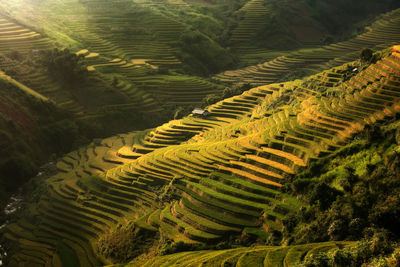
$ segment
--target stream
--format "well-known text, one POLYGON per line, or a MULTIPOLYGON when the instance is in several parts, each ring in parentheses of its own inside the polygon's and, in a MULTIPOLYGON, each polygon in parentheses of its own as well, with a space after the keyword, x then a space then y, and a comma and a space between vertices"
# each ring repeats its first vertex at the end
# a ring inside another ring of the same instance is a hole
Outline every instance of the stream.
MULTIPOLYGON (((22 192, 22 188, 19 188, 17 193, 11 196, 6 205, 3 211, 2 211, 5 215, 6 220, 4 222, 0 222, 1 223, 0 227, 0 231, 6 226, 8 222, 7 218, 16 212, 21 206, 23 199, 22 192)), ((3 266, 3 261, 4 259, 7 255, 0 243, 0 266, 3 266)))
MULTIPOLYGON (((20 188, 19 188, 17 192, 11 196, 7 202, 7 204, 1 212, 6 216, 4 216, 5 220, 4 221, 0 221, 0 231, 7 226, 8 222, 8 220, 14 213, 20 209, 23 201, 24 200, 22 187, 20 188)), ((0 266, 3 266, 3 262, 7 254, 3 248, 0 243, 0 266)))
MULTIPOLYGON (((9 218, 21 208, 24 200, 24 191, 22 186, 17 191, 17 192, 12 195, 7 202, 7 205, 0 212, 4 214, 4 220, 1 220, 2 217, 0 215, 0 235, 2 230, 6 227, 9 221, 9 218)), ((54 173, 56 171, 54 162, 51 161, 40 167, 40 172, 34 177, 37 178, 46 174, 54 173)), ((2 247, 0 242, 0 266, 4 266, 5 258, 7 254, 3 247, 2 247)))

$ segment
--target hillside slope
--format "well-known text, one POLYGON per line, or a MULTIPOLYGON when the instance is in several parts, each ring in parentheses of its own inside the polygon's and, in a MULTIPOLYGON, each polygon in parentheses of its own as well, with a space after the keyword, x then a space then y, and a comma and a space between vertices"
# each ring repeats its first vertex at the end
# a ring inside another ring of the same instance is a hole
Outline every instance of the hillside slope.
MULTIPOLYGON (((284 248, 280 245, 313 243, 298 251, 311 257, 293 257, 293 263, 306 259, 312 261, 314 250, 332 248, 331 252, 342 251, 340 244, 323 245, 315 242, 331 240, 360 240, 361 236, 375 236, 366 228, 383 229, 396 239, 397 210, 387 203, 396 203, 396 193, 379 198, 389 183, 395 190, 398 142, 382 133, 392 144, 380 140, 372 149, 353 140, 365 135, 376 135, 375 126, 398 120, 399 46, 353 63, 361 54, 400 43, 399 8, 375 18, 378 13, 399 7, 396 1, 364 1, 359 9, 359 1, 281 1, 274 0, 218 1, 176 0, 166 1, 47 0, 37 1, 15 0, 0 2, 0 206, 23 182, 41 172, 26 187, 31 191, 24 208, 15 217, 7 218, 0 212, 1 239, 6 240, 10 265, 98 266, 103 264, 126 263, 139 256, 140 265, 146 257, 186 250, 219 250, 254 245, 275 245, 273 251, 297 251, 299 247, 284 248), (186 115, 193 107, 207 104, 211 115, 205 119, 186 115), (59 159, 56 174, 51 164, 38 168, 45 162, 88 143, 59 159), (316 192, 321 186, 333 194, 325 203, 316 192), (368 205, 353 204, 353 187, 357 187, 359 195, 368 205), (342 156, 355 147, 362 150, 357 155, 342 156), (349 186, 335 176, 355 178, 349 186), (385 177, 374 166, 378 163, 388 170, 385 177), (377 189, 371 196, 360 192, 369 187, 377 189), (358 236, 336 232, 348 233, 356 223, 358 236), (267 62, 242 69, 225 71, 260 62, 267 62), (12 223, 3 229, 1 224, 9 218, 12 223), (329 175, 313 172, 318 166, 329 175), (334 205, 332 212, 325 210, 325 205, 334 205), (336 10, 325 16, 322 10, 336 10), (308 79, 291 81, 312 74, 308 79), (342 201, 331 203, 337 195, 342 201), (364 183, 365 172, 371 175, 364 183), (257 87, 233 97, 253 86, 257 87), (121 132, 127 133, 103 139, 121 132), (365 156, 370 151, 375 157, 365 156)), ((247 248, 237 254, 229 250, 224 255, 236 254, 231 263, 247 261, 247 253, 258 262, 268 261, 269 248, 261 247, 254 250, 247 248)), ((208 251, 203 256, 212 258, 220 252, 208 251)), ((215 261, 219 263, 227 259, 222 256, 215 261)), ((170 260, 170 255, 155 260, 170 260)))
POLYGON ((398 31, 400 23, 399 15, 400 9, 396 9, 381 16, 370 25, 366 27, 364 32, 353 38, 348 40, 318 47, 301 49, 284 54, 280 53, 278 57, 274 56, 269 60, 259 64, 250 66, 236 70, 229 70, 215 76, 213 78, 219 81, 231 83, 249 83, 255 86, 298 78, 317 73, 323 70, 342 65, 346 62, 354 60, 358 58, 361 50, 367 48, 378 50, 398 43, 400 38, 400 31, 398 31))
MULTIPOLYGON (((2 207, 7 198, 30 177, 34 176, 37 172, 37 168, 43 161, 48 159, 50 153, 55 153, 49 144, 59 128, 56 122, 65 119, 65 115, 50 101, 45 97, 37 92, 13 79, 9 76, 0 72, 0 133, 1 137, 0 146, 0 202, 2 207), (49 132, 49 128, 54 129, 49 132)), ((67 128, 62 129, 68 133, 67 128)), ((0 216, 2 222, 2 216, 0 216)))
MULTIPOLYGON (((29 212, 18 222, 7 226, 5 236, 15 247, 10 259, 10 266, 33 262, 39 264, 68 265, 68 261, 79 261, 81 266, 95 266, 108 263, 125 261, 143 252, 140 248, 153 246, 160 236, 162 240, 199 246, 225 240, 230 236, 237 238, 244 235, 254 236, 260 240, 273 239, 282 231, 282 223, 290 212, 308 205, 281 190, 283 184, 314 161, 332 154, 349 144, 355 134, 368 125, 393 118, 400 111, 399 96, 399 80, 400 48, 396 46, 380 54, 383 58, 372 64, 354 62, 324 72, 304 80, 256 87, 240 95, 221 101, 207 108, 211 114, 207 119, 189 116, 181 120, 175 120, 149 131, 133 133, 110 138, 69 154, 57 163, 59 173, 43 181, 45 192, 36 203, 29 204, 29 212), (145 243, 131 243, 131 238, 145 243), (359 73, 352 72, 355 67, 359 69, 359 73)), ((239 245, 249 242, 239 238, 239 245)))

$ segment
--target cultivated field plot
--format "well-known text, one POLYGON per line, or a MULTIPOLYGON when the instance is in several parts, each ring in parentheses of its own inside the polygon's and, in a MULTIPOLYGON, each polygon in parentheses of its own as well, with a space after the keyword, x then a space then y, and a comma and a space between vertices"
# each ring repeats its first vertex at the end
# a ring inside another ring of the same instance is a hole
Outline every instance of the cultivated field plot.
POLYGON ((15 22, 12 20, 2 16, 0 16, 0 53, 12 51, 29 52, 33 49, 35 50, 40 49, 46 48, 50 46, 50 40, 44 37, 39 33, 15 22))

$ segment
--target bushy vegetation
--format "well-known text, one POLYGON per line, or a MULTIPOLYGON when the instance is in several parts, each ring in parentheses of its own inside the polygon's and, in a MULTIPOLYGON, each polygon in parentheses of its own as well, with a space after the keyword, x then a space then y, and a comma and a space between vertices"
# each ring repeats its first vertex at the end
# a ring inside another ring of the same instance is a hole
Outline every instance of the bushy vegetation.
MULTIPOLYGON (((186 243, 182 241, 174 242, 170 240, 162 240, 162 244, 160 250, 160 255, 167 255, 187 251, 213 250, 221 250, 234 248, 245 247, 257 244, 256 241, 256 237, 243 233, 242 235, 234 236, 235 235, 228 236, 222 241, 215 244, 195 243, 186 243)), ((262 243, 258 243, 259 246, 262 243)))
MULTIPOLYGON (((290 190, 308 202, 309 206, 303 208, 297 213, 290 216, 284 223, 285 227, 284 236, 285 242, 306 243, 333 240, 365 240, 357 250, 346 251, 342 252, 347 256, 348 265, 344 264, 337 266, 358 266, 362 263, 370 261, 380 255, 385 255, 393 251, 393 243, 399 241, 400 233, 398 227, 400 220, 400 168, 400 155, 396 149, 400 145, 399 138, 398 121, 393 124, 369 127, 356 138, 360 139, 330 158, 316 161, 305 171, 297 176, 290 184, 290 190)), ((331 258, 324 256, 320 258, 313 258, 304 266, 331 266, 339 256, 335 254, 331 258), (324 265, 318 265, 325 261, 324 265)))
POLYGON ((116 263, 127 262, 131 260, 141 254, 145 253, 153 245, 154 241, 154 237, 159 233, 150 231, 140 228, 136 228, 133 223, 126 225, 119 225, 108 234, 102 236, 102 237, 98 242, 98 248, 100 253, 107 258, 116 263))
MULTIPOLYGON (((87 71, 86 67, 83 63, 84 55, 77 55, 73 53, 68 49, 60 49, 54 48, 56 49, 44 51, 42 57, 42 64, 47 67, 48 71, 54 75, 56 79, 61 79, 62 83, 66 85, 73 86, 79 86, 87 77, 87 71)), ((77 89, 76 87, 71 89, 77 89)))
POLYGON ((339 249, 332 252, 322 252, 313 254, 302 263, 297 265, 300 267, 329 267, 333 266, 338 267, 376 266, 389 267, 396 267, 400 262, 399 248, 394 248, 388 241, 382 233, 377 233, 372 236, 370 240, 359 242, 355 247, 351 247, 339 249))
POLYGON ((204 107, 214 104, 224 99, 237 95, 239 95, 252 87, 248 84, 236 84, 238 85, 234 85, 231 87, 227 87, 222 91, 220 95, 214 94, 210 94, 203 98, 201 105, 204 107))

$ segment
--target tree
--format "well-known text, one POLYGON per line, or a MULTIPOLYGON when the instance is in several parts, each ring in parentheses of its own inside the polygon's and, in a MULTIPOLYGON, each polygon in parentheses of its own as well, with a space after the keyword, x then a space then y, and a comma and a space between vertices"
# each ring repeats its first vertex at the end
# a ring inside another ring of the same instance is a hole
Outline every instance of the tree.
POLYGON ((361 61, 366 62, 371 62, 373 58, 373 54, 374 52, 370 48, 366 48, 361 51, 360 56, 361 61))
POLYGON ((83 55, 77 55, 69 51, 69 49, 63 49, 63 50, 55 48, 56 49, 44 52, 43 63, 48 68, 49 72, 53 74, 56 78, 62 80, 63 84, 68 86, 75 85, 81 83, 86 79, 87 75, 87 70, 83 62, 83 55))
POLYGON ((208 106, 217 102, 223 99, 219 96, 215 94, 209 94, 205 96, 202 101, 202 105, 203 107, 208 106))
POLYGON ((335 200, 337 196, 341 195, 341 192, 323 182, 322 182, 318 184, 317 184, 311 193, 310 198, 310 203, 312 204, 316 204, 323 210, 324 210, 328 209, 335 200))

